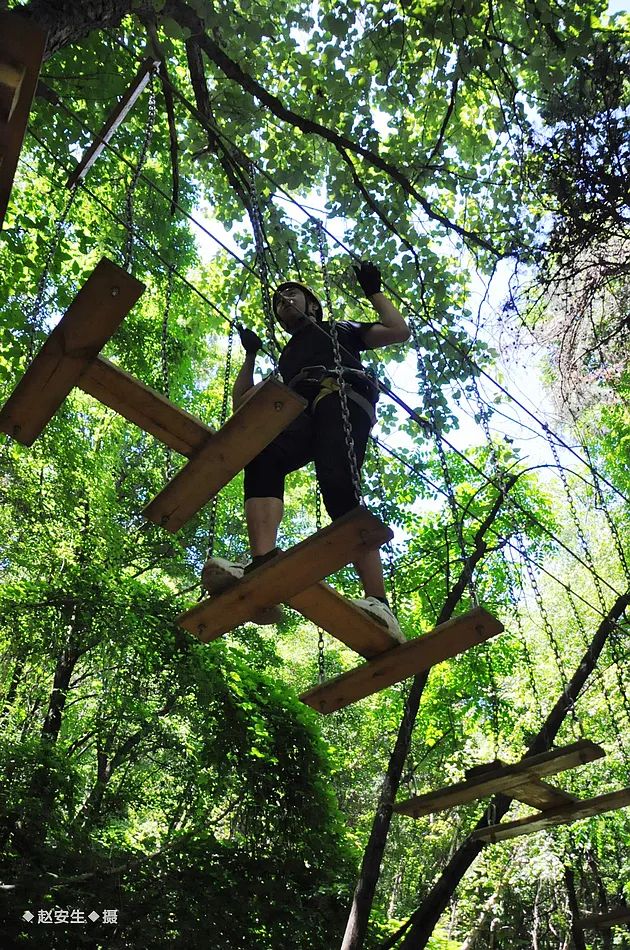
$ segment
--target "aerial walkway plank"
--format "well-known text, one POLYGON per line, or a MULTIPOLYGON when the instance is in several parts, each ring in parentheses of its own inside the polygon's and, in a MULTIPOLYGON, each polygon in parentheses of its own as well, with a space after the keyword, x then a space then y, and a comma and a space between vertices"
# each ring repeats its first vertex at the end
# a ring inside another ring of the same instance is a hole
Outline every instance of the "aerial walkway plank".
POLYGON ((291 600, 294 596, 353 561, 367 550, 376 549, 392 538, 392 532, 378 518, 362 507, 357 507, 311 537, 252 571, 221 594, 205 600, 178 618, 179 624, 204 642, 208 642, 246 622, 263 609, 291 600))
POLYGON ((4 221, 27 124, 30 110, 37 83, 46 44, 46 34, 30 20, 11 12, 0 12, 0 228, 4 221))
POLYGON ((286 603, 317 625, 328 632, 364 658, 370 659, 396 646, 400 641, 394 637, 381 625, 367 615, 364 611, 342 596, 326 583, 321 582, 291 597, 286 603))
MULTIPOLYGON (((535 801, 526 801, 525 797, 521 798, 519 792, 534 794, 532 781, 568 770, 603 757, 605 753, 603 749, 589 740, 581 740, 567 746, 524 758, 517 763, 480 771, 470 770, 466 780, 431 792, 416 796, 394 806, 394 811, 415 818, 421 817, 499 793, 503 793, 538 807, 548 807, 544 801, 542 805, 535 801)), ((552 790, 561 795, 567 795, 556 788, 552 790)), ((541 783, 547 790, 553 787, 541 783)))
POLYGON ((184 456, 190 457, 200 450, 215 434, 215 430, 191 414, 179 408, 158 392, 147 386, 103 357, 97 357, 87 368, 76 385, 122 416, 184 456))
POLYGON ((569 824, 581 819, 630 806, 630 788, 627 788, 573 804, 547 810, 541 814, 483 828, 472 833, 471 841, 498 842, 526 834, 530 834, 563 824, 569 824))
POLYGON ((17 385, 11 396, 0 412, 0 430, 29 447, 39 435, 74 387, 89 364, 98 354, 144 291, 144 285, 108 259, 103 258, 96 267, 17 385))
POLYGON ((434 628, 431 632, 390 649, 364 664, 302 694, 300 699, 321 713, 333 712, 433 666, 497 635, 504 629, 502 624, 487 611, 479 607, 434 628))
POLYGON ((306 401, 275 378, 270 376, 239 407, 223 426, 196 453, 144 510, 145 517, 172 532, 176 532, 253 458, 296 418, 307 405, 306 401))

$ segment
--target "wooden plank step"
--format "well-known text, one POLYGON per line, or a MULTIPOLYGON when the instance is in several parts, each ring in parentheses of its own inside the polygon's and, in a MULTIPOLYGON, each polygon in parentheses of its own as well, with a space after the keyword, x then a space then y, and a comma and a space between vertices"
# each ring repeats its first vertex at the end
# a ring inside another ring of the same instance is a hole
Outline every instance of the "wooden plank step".
POLYGON ((250 461, 303 411, 307 402, 275 378, 270 376, 239 407, 221 428, 198 451, 144 510, 145 517, 172 532, 176 532, 250 461))
POLYGON ((108 259, 103 258, 89 277, 68 309, 18 383, 14 391, 0 412, 0 430, 28 447, 37 438, 75 385, 88 365, 98 354, 144 291, 144 285, 108 259))
POLYGON ((149 81, 151 72, 159 66, 159 61, 151 57, 144 60, 132 82, 111 112, 94 141, 85 152, 77 166, 68 178, 67 186, 71 187, 84 178, 91 167, 97 159, 117 129, 122 123, 149 81))
POLYGON ((513 791, 530 778, 539 778, 559 773, 606 756, 604 750, 590 740, 580 740, 567 746, 524 758, 518 763, 499 766, 492 770, 474 770, 467 780, 426 793, 394 805, 395 812, 417 818, 499 793, 504 793, 514 797, 513 791))
POLYGON ((475 608, 467 613, 443 623, 428 633, 391 649, 366 663, 302 694, 301 700, 320 712, 330 713, 431 667, 476 645, 503 631, 503 625, 483 608, 475 608))
POLYGON ((46 44, 46 34, 30 20, 24 18, 13 12, 2 11, 0 15, 0 104, 0 228, 4 220, 26 129, 30 110, 37 83, 46 44))
POLYGON ((250 620, 260 609, 288 601, 298 593, 351 562, 360 554, 377 548, 392 538, 392 531, 365 508, 357 507, 345 515, 288 551, 284 552, 245 576, 222 594, 205 600, 178 618, 178 623, 204 642, 208 642, 250 620))
POLYGON ((630 907, 621 907, 603 914, 595 914, 585 915, 580 919, 579 924, 582 929, 596 929, 601 930, 610 929, 614 927, 630 924, 630 907))
POLYGON ((581 819, 630 806, 630 787, 590 799, 548 810, 541 814, 495 825, 472 832, 471 841, 498 842, 526 834, 530 834, 563 824, 569 824, 581 819))
POLYGON ((103 357, 97 357, 87 368, 77 383, 78 387, 184 456, 191 457, 215 434, 215 430, 191 414, 179 408, 158 392, 147 386, 103 357))
MULTIPOLYGON (((579 801, 576 796, 550 785, 533 775, 528 775, 522 779, 520 784, 510 788, 510 797, 541 810, 579 801)), ((470 780, 482 775, 488 775, 500 768, 504 768, 509 764, 497 759, 490 763, 476 766, 465 771, 466 780, 470 780)))
POLYGON ((398 645, 399 641, 382 626, 323 581, 290 598, 287 604, 365 658, 370 659, 398 645))

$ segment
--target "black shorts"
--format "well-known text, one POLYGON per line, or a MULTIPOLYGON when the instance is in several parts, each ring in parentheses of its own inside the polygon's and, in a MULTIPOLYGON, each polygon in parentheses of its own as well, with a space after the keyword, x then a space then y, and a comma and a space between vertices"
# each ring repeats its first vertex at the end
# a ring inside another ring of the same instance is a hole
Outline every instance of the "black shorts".
MULTIPOLYGON (((285 430, 245 467, 245 499, 256 497, 275 497, 283 500, 286 475, 313 461, 324 504, 331 518, 336 519, 359 504, 354 490, 344 432, 339 393, 331 393, 320 400, 291 423, 285 430)), ((357 467, 362 465, 372 422, 366 411, 349 398, 348 403, 357 467)))

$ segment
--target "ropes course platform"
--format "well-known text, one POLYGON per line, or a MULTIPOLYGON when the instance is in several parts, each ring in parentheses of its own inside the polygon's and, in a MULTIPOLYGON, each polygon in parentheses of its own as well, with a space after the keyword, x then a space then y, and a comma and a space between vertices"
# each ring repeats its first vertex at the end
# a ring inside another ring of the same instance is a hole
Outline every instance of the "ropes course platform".
POLYGON ((568 746, 527 757, 510 766, 499 761, 469 770, 466 774, 466 780, 410 799, 394 806, 395 812, 414 818, 418 818, 499 793, 506 794, 512 798, 540 809, 559 807, 578 803, 575 797, 542 781, 543 777, 553 775, 605 757, 605 750, 589 740, 581 740, 568 746))
POLYGON ((221 594, 205 600, 178 618, 178 624, 205 642, 209 642, 250 620, 262 610, 290 600, 301 592, 310 588, 323 578, 345 566, 366 550, 374 550, 391 539, 394 533, 365 508, 359 506, 288 551, 280 554, 244 576, 221 594))
POLYGON ((4 221, 30 111, 46 46, 46 34, 32 22, 12 12, 0 12, 0 228, 4 221))
POLYGON ((426 670, 433 666, 497 635, 504 629, 502 624, 483 608, 476 608, 434 628, 431 632, 402 644, 398 644, 381 653, 362 666, 347 672, 321 685, 314 687, 301 695, 300 699, 320 713, 330 713, 426 670))

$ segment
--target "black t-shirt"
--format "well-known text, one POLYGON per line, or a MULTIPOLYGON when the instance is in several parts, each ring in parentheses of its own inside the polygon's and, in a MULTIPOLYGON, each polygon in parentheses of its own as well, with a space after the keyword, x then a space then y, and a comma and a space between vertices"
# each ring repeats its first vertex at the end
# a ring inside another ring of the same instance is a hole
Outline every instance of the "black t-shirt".
MULTIPOLYGON (((330 335, 330 323, 323 323, 317 326, 310 323, 293 335, 280 354, 279 369, 283 380, 287 385, 306 366, 324 366, 331 369, 335 368, 333 344, 330 335)), ((341 352, 342 365, 358 369, 363 369, 359 355, 362 350, 368 349, 363 340, 364 329, 374 324, 351 321, 340 321, 336 323, 341 352)))

